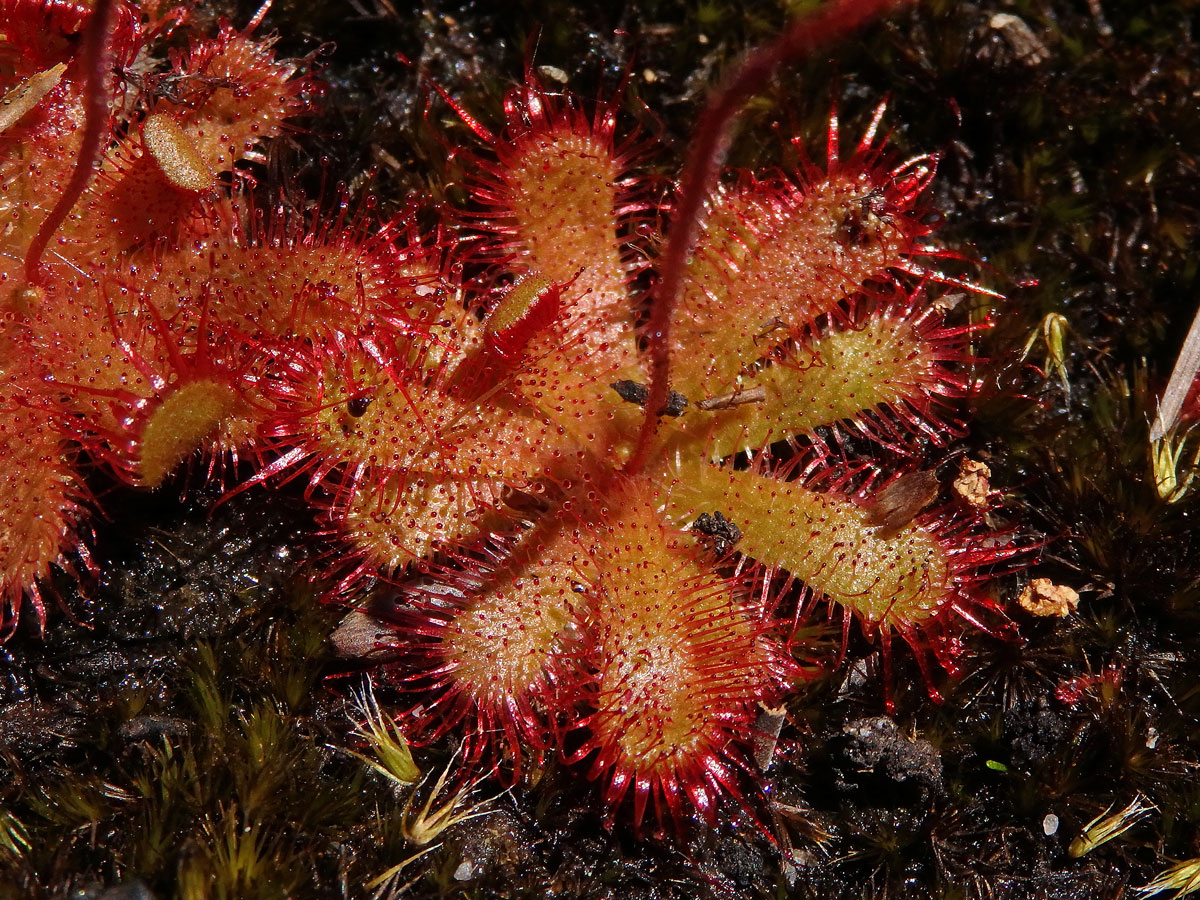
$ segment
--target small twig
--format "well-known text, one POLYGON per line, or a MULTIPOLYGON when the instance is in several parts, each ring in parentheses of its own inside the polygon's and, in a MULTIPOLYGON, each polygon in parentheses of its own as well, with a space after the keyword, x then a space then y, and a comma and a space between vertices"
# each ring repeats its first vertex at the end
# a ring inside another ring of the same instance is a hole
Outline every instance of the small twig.
POLYGON ((698 401, 695 406, 700 410, 705 411, 721 410, 747 404, 765 402, 766 398, 765 386, 758 385, 744 390, 736 390, 732 392, 698 401))

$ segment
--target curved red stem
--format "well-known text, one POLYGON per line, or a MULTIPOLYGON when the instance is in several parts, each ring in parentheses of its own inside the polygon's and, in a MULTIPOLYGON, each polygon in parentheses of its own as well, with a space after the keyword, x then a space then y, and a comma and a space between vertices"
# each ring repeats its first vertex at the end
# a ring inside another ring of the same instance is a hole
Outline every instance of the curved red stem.
POLYGON ((715 183, 728 149, 730 127, 747 100, 783 65, 800 58, 849 33, 901 0, 835 0, 793 23, 773 42, 752 52, 730 74, 702 112, 682 174, 674 220, 659 267, 659 277, 646 330, 650 354, 649 393, 636 447, 624 469, 632 475, 641 472, 647 461, 658 422, 656 411, 665 407, 668 395, 670 318, 682 284, 685 266, 698 234, 704 212, 703 202, 715 183))
POLYGON ((82 43, 80 52, 86 74, 85 91, 86 102, 84 132, 74 170, 70 180, 55 205, 44 219, 29 246, 24 261, 24 271, 27 284, 37 284, 42 276, 41 260, 50 239, 60 227, 88 185, 101 152, 108 118, 109 97, 106 85, 110 64, 109 34, 115 0, 96 0, 82 43))

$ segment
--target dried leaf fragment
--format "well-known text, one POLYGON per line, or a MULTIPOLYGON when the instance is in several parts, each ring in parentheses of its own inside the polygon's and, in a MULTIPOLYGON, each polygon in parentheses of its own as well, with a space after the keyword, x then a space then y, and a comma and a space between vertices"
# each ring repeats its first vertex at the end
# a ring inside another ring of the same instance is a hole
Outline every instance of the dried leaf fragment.
POLYGON ((1007 13, 996 13, 989 18, 988 27, 991 32, 1003 45, 1003 52, 1015 63, 1030 67, 1037 67, 1047 62, 1051 56, 1043 41, 1037 36, 1026 22, 1017 16, 1007 13))
POLYGON ((1064 585, 1057 585, 1047 578, 1034 578, 1021 592, 1018 598, 1018 604, 1032 615, 1040 617, 1065 617, 1076 609, 1080 598, 1078 592, 1064 585))
POLYGON ((960 461, 958 474, 952 483, 952 487, 956 495, 972 507, 983 509, 987 507, 990 490, 990 467, 984 463, 964 457, 960 461))
POLYGON ((1175 428, 1188 393, 1197 373, 1200 372, 1200 310, 1198 310, 1192 322, 1166 387, 1163 392, 1155 418, 1150 431, 1150 440, 1152 444, 1160 441, 1175 428))
POLYGON ((755 723, 753 738, 754 760, 760 770, 765 771, 771 767, 782 727, 786 720, 786 705, 772 707, 758 701, 759 713, 755 723))
POLYGON ((38 104, 44 96, 58 84, 66 68, 66 64, 60 63, 44 71, 34 74, 6 93, 0 100, 0 133, 4 132, 38 104))

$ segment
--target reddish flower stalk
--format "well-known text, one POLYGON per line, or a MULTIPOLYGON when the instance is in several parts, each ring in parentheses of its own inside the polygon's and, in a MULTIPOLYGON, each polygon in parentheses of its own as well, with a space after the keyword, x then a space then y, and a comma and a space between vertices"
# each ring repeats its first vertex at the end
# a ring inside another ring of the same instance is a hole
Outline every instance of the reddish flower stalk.
POLYGON ((29 246, 24 259, 25 280, 30 285, 38 285, 44 277, 41 260, 49 241, 59 229, 84 192, 93 176, 102 153, 110 122, 108 82, 111 66, 110 24, 114 16, 114 8, 121 0, 96 0, 85 28, 80 54, 86 74, 85 85, 86 111, 82 141, 71 177, 54 206, 44 219, 29 246))
POLYGON ((674 216, 675 220, 659 268, 659 280, 644 333, 649 336, 650 358, 650 383, 645 415, 634 451, 625 468, 631 474, 639 473, 648 461, 659 417, 656 412, 665 406, 669 389, 670 319, 683 283, 685 265, 693 248, 703 219, 703 203, 715 184, 728 147, 730 127, 748 99, 763 86, 778 69, 842 37, 872 20, 898 0, 837 0, 790 24, 776 41, 751 53, 729 76, 706 105, 697 126, 683 170, 674 216))

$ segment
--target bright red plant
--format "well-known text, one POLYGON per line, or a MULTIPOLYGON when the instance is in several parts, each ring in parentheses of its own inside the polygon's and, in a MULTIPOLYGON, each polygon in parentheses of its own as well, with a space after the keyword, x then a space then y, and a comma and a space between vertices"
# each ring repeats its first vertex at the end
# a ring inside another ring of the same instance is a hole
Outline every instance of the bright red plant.
POLYGON ((610 815, 629 802, 637 824, 650 808, 679 823, 689 806, 711 820, 722 797, 744 792, 759 704, 777 705, 798 675, 789 636, 814 607, 826 607, 879 642, 889 678, 893 634, 953 672, 961 628, 980 625, 994 605, 977 589, 990 564, 1013 555, 967 503, 922 511, 938 490, 920 475, 919 502, 893 500, 913 479, 918 439, 941 446, 964 432, 962 400, 972 392, 970 327, 949 325, 933 296, 950 278, 935 271, 924 197, 936 164, 930 155, 897 163, 877 134, 882 106, 853 151, 842 152, 836 116, 830 123, 825 162, 762 178, 718 169, 730 117, 779 64, 868 20, 884 3, 841 0, 787 30, 776 44, 752 56, 709 107, 675 195, 657 202, 636 169, 646 144, 618 138, 617 110, 547 91, 531 76, 505 100, 506 126, 495 135, 465 116, 477 133, 470 206, 428 237, 403 220, 371 230, 342 221, 257 220, 240 169, 308 105, 309 78, 251 34, 224 26, 118 96, 117 72, 177 24, 124 3, 81 4, 4 1, 0 75, 5 91, 2 234, 4 481, 0 483, 0 587, 7 635, 23 603, 45 617, 38 586, 52 565, 83 553, 79 464, 102 465, 124 483, 153 490, 195 452, 259 460, 258 482, 302 475, 324 528, 343 542, 353 560, 339 584, 350 593, 365 573, 394 582, 390 677, 418 694, 415 735, 465 729, 473 761, 559 753, 602 782, 610 815), (860 435, 879 450, 868 461, 847 462, 819 428, 860 435), (670 220, 661 260, 643 235, 670 220), (67 183, 58 199, 39 185, 67 183))

